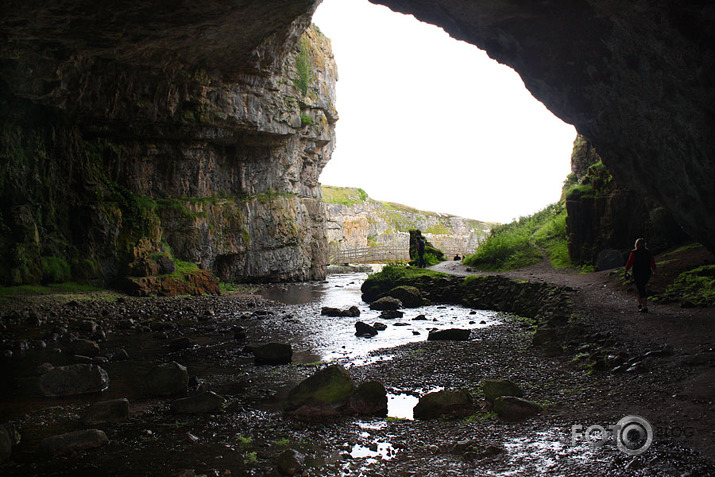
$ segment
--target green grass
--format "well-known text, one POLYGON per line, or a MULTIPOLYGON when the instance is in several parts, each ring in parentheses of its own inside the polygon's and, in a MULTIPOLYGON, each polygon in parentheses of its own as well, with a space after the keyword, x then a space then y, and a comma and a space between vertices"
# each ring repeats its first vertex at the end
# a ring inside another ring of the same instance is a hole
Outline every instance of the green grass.
POLYGON ((323 202, 330 204, 337 204, 344 205, 349 207, 353 205, 365 202, 368 198, 367 194, 364 190, 357 188, 330 186, 324 185, 322 186, 323 202))
POLYGON ((671 285, 666 288, 665 296, 683 302, 687 302, 695 306, 715 306, 715 265, 705 265, 682 273, 677 277, 671 285))
POLYGON ((393 264, 384 266, 381 271, 371 275, 366 279, 363 285, 363 291, 367 293, 371 292, 374 293, 380 291, 388 291, 402 283, 407 283, 419 278, 427 276, 436 278, 448 276, 442 273, 423 268, 393 264))
POLYGON ((545 253, 554 267, 559 268, 567 267, 572 265, 568 253, 565 225, 566 211, 563 202, 551 205, 531 216, 521 218, 511 223, 497 226, 493 228, 491 234, 480 244, 475 253, 465 258, 463 263, 487 271, 498 271, 511 270, 526 267, 541 261, 545 253))

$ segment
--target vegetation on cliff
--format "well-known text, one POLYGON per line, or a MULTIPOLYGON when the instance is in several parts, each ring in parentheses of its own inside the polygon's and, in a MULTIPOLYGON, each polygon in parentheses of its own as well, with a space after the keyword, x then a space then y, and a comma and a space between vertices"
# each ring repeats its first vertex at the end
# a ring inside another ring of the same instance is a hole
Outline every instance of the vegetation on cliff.
POLYGON ((533 215, 524 217, 507 224, 495 226, 486 240, 481 243, 474 254, 470 255, 464 259, 464 264, 484 270, 491 271, 511 270, 531 265, 542 260, 544 253, 555 268, 563 268, 571 265, 568 254, 565 225, 566 211, 562 201, 549 206, 533 215))

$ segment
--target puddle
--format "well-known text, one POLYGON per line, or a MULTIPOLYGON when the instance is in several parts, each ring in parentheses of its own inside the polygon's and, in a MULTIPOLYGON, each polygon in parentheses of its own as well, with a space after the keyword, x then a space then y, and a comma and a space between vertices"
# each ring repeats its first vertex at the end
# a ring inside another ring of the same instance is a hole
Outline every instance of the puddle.
POLYGON ((368 447, 358 444, 354 445, 350 453, 351 457, 356 458, 371 458, 383 460, 389 460, 396 456, 397 451, 389 442, 377 442, 368 447))

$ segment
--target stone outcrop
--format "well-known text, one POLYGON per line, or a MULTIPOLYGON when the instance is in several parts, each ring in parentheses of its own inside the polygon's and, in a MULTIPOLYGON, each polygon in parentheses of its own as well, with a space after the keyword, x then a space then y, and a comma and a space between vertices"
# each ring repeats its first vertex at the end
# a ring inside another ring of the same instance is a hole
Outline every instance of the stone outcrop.
POLYGON ((542 2, 435 0, 369 0, 444 28, 452 37, 476 45, 498 61, 516 69, 531 93, 556 115, 572 125, 594 144, 604 163, 621 185, 646 195, 671 212, 689 235, 715 251, 715 199, 712 186, 715 176, 715 118, 712 113, 715 103, 715 6, 707 2, 618 2, 614 0, 585 0, 542 2))
POLYGON ((420 230, 424 237, 438 249, 449 253, 471 253, 488 233, 492 223, 445 214, 419 210, 399 204, 380 201, 370 198, 363 189, 331 186, 323 185, 322 189, 327 211, 327 235, 331 254, 334 250, 373 247, 397 247, 408 250, 410 242, 410 230, 420 230))
MULTIPOLYGON (((574 263, 583 264, 597 264, 598 255, 609 249, 616 250, 626 257, 636 238, 645 237, 651 250, 658 253, 688 238, 668 210, 642 194, 620 185, 603 165, 600 157, 590 142, 580 136, 575 141, 572 156, 572 172, 571 179, 576 185, 566 186, 565 204, 567 212, 566 225, 568 239, 569 255, 574 263)), ((622 259, 619 267, 626 262, 622 259)))
POLYGON ((4 285, 53 281, 47 273, 62 265, 67 269, 61 279, 106 282, 123 275, 138 276, 157 275, 151 266, 159 255, 169 254, 232 281, 273 281, 323 278, 327 261, 324 209, 317 178, 332 152, 334 142, 336 69, 328 40, 309 25, 315 1, 281 1, 263 5, 207 1, 198 6, 166 7, 153 1, 134 2, 131 9, 121 5, 99 5, 81 0, 61 8, 42 8, 37 1, 3 6, 0 54, 0 128, 2 135, 0 170, 0 246, 0 276, 4 285))

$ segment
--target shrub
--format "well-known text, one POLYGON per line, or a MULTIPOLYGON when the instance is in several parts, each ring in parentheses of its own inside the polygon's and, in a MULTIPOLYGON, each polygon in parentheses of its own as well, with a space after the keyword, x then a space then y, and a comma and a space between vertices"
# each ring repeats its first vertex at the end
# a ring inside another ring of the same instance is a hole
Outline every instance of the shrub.
POLYGON ((57 257, 46 257, 42 259, 42 269, 43 275, 42 282, 46 284, 49 283, 61 283, 69 281, 71 277, 71 269, 69 264, 64 259, 57 257))

